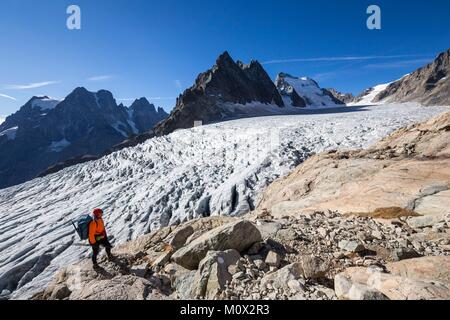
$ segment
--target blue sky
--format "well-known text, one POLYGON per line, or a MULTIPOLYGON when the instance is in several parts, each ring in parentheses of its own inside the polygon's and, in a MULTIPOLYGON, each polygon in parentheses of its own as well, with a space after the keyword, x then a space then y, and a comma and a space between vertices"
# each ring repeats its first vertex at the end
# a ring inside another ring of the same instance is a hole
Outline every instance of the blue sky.
POLYGON ((234 58, 247 62, 252 58, 261 61, 272 78, 282 71, 298 76, 314 77, 323 87, 334 87, 341 91, 357 93, 366 87, 396 79, 430 61, 440 52, 450 47, 450 0, 407 1, 397 0, 350 0, 342 1, 320 0, 310 1, 294 0, 274 1, 254 0, 226 1, 204 0, 168 0, 164 1, 126 0, 2 0, 0 14, 0 115, 7 115, 15 111, 33 95, 47 95, 61 99, 78 86, 84 86, 90 90, 109 89, 123 104, 130 104, 129 99, 144 96, 169 111, 182 90, 192 85, 197 75, 210 67, 221 52, 227 49, 234 58), (82 29, 73 31, 66 29, 66 8, 71 4, 80 5, 82 12, 82 29), (382 10, 382 30, 367 30, 366 25, 366 9, 371 4, 378 4, 382 10))

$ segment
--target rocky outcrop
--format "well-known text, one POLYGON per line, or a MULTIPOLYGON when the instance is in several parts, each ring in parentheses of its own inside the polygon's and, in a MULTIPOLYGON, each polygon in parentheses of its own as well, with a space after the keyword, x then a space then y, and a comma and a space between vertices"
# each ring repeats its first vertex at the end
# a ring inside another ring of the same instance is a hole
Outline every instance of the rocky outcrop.
POLYGON ((167 118, 168 114, 160 107, 156 109, 154 105, 149 102, 146 98, 141 98, 134 101, 130 107, 128 108, 128 112, 131 120, 137 130, 135 134, 146 132, 152 129, 158 123, 166 118, 167 118))
POLYGON ((156 134, 161 135, 168 134, 178 129, 192 128, 197 120, 205 124, 220 121, 231 118, 237 118, 252 115, 246 112, 245 104, 249 103, 270 104, 283 108, 284 104, 276 88, 262 66, 256 61, 252 61, 248 64, 234 61, 226 51, 217 60, 215 65, 209 70, 199 75, 193 86, 185 91, 177 100, 176 105, 170 116, 155 128, 156 134), (241 108, 229 108, 230 105, 241 105, 241 108))
POLYGON ((335 277, 335 285, 337 296, 342 299, 359 300, 379 300, 387 298, 393 300, 446 300, 450 299, 450 284, 449 280, 450 272, 450 257, 446 256, 439 257, 427 257, 407 260, 399 262, 391 263, 387 264, 387 272, 379 268, 350 268, 335 277))
POLYGON ((250 222, 245 220, 226 225, 222 227, 215 229, 201 236, 175 253, 172 259, 180 265, 188 269, 197 269, 199 263, 206 255, 210 251, 224 251, 230 249, 234 249, 241 252, 248 248, 255 243, 261 241, 261 235, 258 229, 250 222))
POLYGON ((448 297, 448 257, 450 238, 449 221, 431 230, 412 229, 404 219, 383 220, 364 217, 343 216, 338 213, 328 211, 289 217, 275 218, 268 213, 252 214, 247 219, 223 217, 206 218, 185 223, 177 227, 164 228, 117 247, 112 251, 117 258, 111 263, 104 257, 100 258, 101 268, 93 269, 89 259, 60 271, 49 286, 33 299, 153 300, 158 299, 223 299, 227 300, 246 299, 331 300, 340 299, 436 299, 448 297), (204 250, 196 267, 190 270, 177 263, 178 257, 194 251, 195 246, 202 246, 204 250), (251 234, 265 233, 263 239, 257 236, 252 241, 246 240, 245 248, 239 241, 227 240, 231 230, 236 239, 252 238, 251 234), (412 259, 404 255, 399 262, 394 253, 400 251, 413 251, 424 258, 412 259), (357 243, 358 250, 353 246, 352 242, 357 243))
POLYGON ((450 204, 450 171, 450 113, 446 113, 427 122, 399 130, 367 150, 329 152, 312 157, 296 169, 292 174, 273 183, 265 192, 258 210, 268 209, 275 216, 294 215, 304 212, 311 212, 325 210, 336 210, 343 214, 356 213, 370 214, 379 209, 394 207, 405 209, 424 215, 438 216, 438 220, 446 213, 450 204))
POLYGON ((355 98, 353 94, 351 93, 342 93, 333 88, 326 88, 328 89, 323 89, 325 90, 332 96, 334 97, 336 101, 339 101, 345 104, 353 102, 355 98))
POLYGON ((381 92, 374 98, 374 102, 405 102, 416 101, 426 105, 450 105, 450 48, 447 51, 442 53, 431 63, 406 76, 399 80, 390 84, 386 89, 381 92))
POLYGON ((96 92, 90 92, 83 88, 77 88, 62 101, 53 100, 47 97, 34 97, 17 112, 7 118, 5 122, 0 125, 0 189, 24 182, 33 178, 55 172, 65 167, 94 159, 101 155, 107 150, 131 136, 142 133, 150 129, 158 122, 168 115, 162 110, 157 110, 144 98, 138 100, 129 108, 117 104, 110 92, 103 90, 96 92))

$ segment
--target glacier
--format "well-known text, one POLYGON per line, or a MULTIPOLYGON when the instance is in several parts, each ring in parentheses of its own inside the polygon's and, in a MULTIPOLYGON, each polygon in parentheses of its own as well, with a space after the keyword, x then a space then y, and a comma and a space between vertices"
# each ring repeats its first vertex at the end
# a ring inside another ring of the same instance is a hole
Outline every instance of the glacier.
POLYGON ((127 241, 161 227, 211 215, 242 215, 255 208, 264 189, 277 178, 284 176, 313 154, 329 150, 367 147, 400 127, 421 121, 448 110, 448 107, 423 107, 414 103, 360 107, 345 107, 334 109, 302 111, 298 114, 269 116, 234 120, 175 132, 167 136, 154 138, 134 147, 118 151, 95 161, 69 167, 60 172, 0 191, 0 299, 27 299, 47 285, 58 269, 88 256, 90 248, 78 239, 71 224, 71 220, 97 207, 104 208, 107 228, 115 244, 127 241))

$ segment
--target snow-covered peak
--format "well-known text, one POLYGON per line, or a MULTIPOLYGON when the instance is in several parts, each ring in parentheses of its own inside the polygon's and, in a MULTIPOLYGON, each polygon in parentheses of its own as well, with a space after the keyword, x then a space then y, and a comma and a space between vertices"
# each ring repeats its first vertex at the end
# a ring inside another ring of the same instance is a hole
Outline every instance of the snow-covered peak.
POLYGON ((39 108, 42 110, 47 110, 54 109, 61 101, 54 99, 51 98, 46 96, 41 96, 43 97, 36 97, 32 99, 31 103, 33 108, 39 108))
POLYGON ((0 125, 5 121, 5 117, 4 116, 0 116, 0 125))
POLYGON ((289 74, 285 73, 280 73, 277 77, 276 83, 278 87, 282 82, 284 87, 287 85, 291 87, 301 98, 305 100, 307 107, 336 107, 337 103, 325 90, 321 88, 317 82, 311 78, 307 77, 295 77, 289 74))
POLYGON ((373 87, 367 89, 362 92, 359 96, 355 98, 354 102, 347 104, 350 106, 354 106, 375 105, 379 105, 387 102, 385 101, 380 101, 376 102, 374 101, 377 96, 384 91, 392 84, 402 80, 410 75, 410 72, 399 79, 391 82, 377 85, 373 87))
POLYGON ((387 89, 387 88, 392 82, 388 83, 382 84, 376 86, 372 88, 366 89, 363 93, 363 94, 356 98, 355 102, 350 103, 347 105, 352 106, 361 106, 368 105, 381 104, 379 103, 374 103, 373 101, 378 94, 387 89))

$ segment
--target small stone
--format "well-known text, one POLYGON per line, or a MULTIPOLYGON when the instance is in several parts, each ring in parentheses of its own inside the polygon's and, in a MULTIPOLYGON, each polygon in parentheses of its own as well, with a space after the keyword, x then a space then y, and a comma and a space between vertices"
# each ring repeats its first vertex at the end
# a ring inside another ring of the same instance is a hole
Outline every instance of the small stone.
POLYGON ((152 265, 152 269, 156 271, 160 268, 163 268, 170 260, 173 254, 173 251, 167 251, 162 254, 154 261, 152 265))
POLYGON ((258 243, 253 244, 251 248, 248 250, 248 254, 251 255, 256 255, 264 248, 264 244, 261 242, 256 242, 258 243))
POLYGON ((334 253, 333 254, 334 258, 339 260, 345 258, 345 254, 342 252, 336 252, 334 253))
POLYGON ((271 267, 279 268, 281 264, 281 258, 279 254, 274 251, 270 251, 267 256, 265 262, 265 263, 271 267))
POLYGON ((439 232, 443 232, 446 227, 447 224, 445 222, 441 222, 436 224, 432 227, 433 231, 439 232))
POLYGON ((407 248, 401 248, 393 250, 392 254, 391 254, 393 261, 398 261, 416 258, 420 257, 422 256, 415 251, 415 250, 407 248))
POLYGON ((267 268, 267 264, 262 260, 255 260, 254 263, 256 267, 260 270, 263 270, 267 268))
POLYGON ((409 240, 405 239, 400 239, 397 241, 402 248, 406 248, 407 247, 411 244, 409 240))
POLYGON ((302 256, 301 259, 301 263, 303 274, 303 276, 307 279, 316 279, 323 278, 328 270, 329 270, 329 264, 320 258, 319 258, 312 255, 310 256, 302 256))
POLYGON ((339 247, 343 250, 348 251, 346 252, 358 253, 364 251, 365 249, 364 245, 356 241, 343 240, 339 242, 339 247))
POLYGON ((323 229, 322 227, 317 230, 317 231, 321 237, 325 238, 328 234, 328 232, 324 227, 323 229))
POLYGON ((370 237, 364 232, 359 232, 357 233, 357 237, 360 241, 364 242, 370 239, 370 237))
POLYGON ((70 296, 71 294, 71 292, 68 287, 64 284, 59 284, 61 285, 56 286, 51 295, 50 299, 55 300, 62 300, 70 296))
POLYGON ((132 266, 130 269, 130 273, 138 277, 144 278, 146 275, 148 271, 148 265, 149 264, 145 263, 137 266, 132 266))
POLYGON ((424 247, 422 245, 419 241, 412 241, 412 245, 417 251, 422 252, 424 251, 424 247))
POLYGON ((384 237, 381 231, 377 230, 373 230, 375 231, 372 231, 372 237, 378 240, 383 240, 384 238, 384 237))
POLYGON ((246 274, 244 274, 246 273, 241 271, 239 272, 238 272, 233 275, 233 279, 237 279, 238 280, 244 279, 246 274))
POLYGON ((238 272, 242 272, 240 268, 237 264, 233 265, 230 265, 228 268, 228 272, 232 275, 234 275, 238 273, 238 272))
POLYGON ((291 241, 297 240, 299 237, 297 233, 294 230, 290 229, 281 229, 283 230, 279 230, 276 236, 277 239, 288 242, 291 241))
POLYGON ((349 301, 350 300, 389 300, 385 295, 380 292, 376 290, 360 284, 354 283, 351 288, 348 294, 349 301))
POLYGON ((299 281, 295 280, 289 280, 287 286, 288 284, 289 289, 290 289, 292 294, 296 294, 300 292, 304 292, 304 288, 300 283, 299 281))

